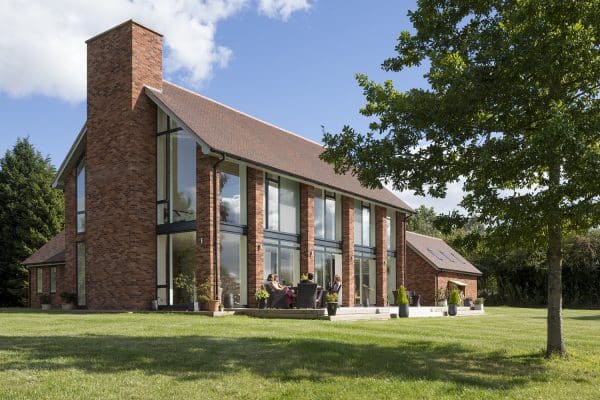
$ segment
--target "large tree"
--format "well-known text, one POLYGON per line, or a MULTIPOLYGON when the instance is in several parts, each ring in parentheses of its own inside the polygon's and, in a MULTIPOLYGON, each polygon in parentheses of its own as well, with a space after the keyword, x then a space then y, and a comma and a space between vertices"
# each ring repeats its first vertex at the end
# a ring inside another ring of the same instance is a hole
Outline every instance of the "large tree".
POLYGON ((55 173, 49 159, 42 156, 27 139, 18 139, 12 150, 7 151, 0 162, 0 305, 5 306, 24 305, 27 294, 27 272, 21 262, 62 229, 63 223, 63 200, 61 191, 50 187, 55 173))
POLYGON ((347 126, 338 134, 324 133, 325 152, 321 156, 340 172, 350 171, 369 187, 379 187, 385 181, 397 189, 444 197, 448 183, 463 182, 465 194, 461 204, 468 212, 478 217, 496 236, 521 245, 542 244, 547 249, 548 283, 547 354, 565 354, 562 324, 561 269, 564 232, 595 226, 600 222, 600 178, 600 107, 599 103, 600 71, 600 0, 570 0, 556 1, 534 0, 421 0, 416 11, 409 13, 415 32, 402 31, 395 50, 398 54, 382 63, 383 70, 397 72, 429 62, 427 77, 430 88, 399 92, 390 81, 380 84, 363 75, 356 76, 368 101, 360 113, 373 119, 368 132, 361 133, 347 126))

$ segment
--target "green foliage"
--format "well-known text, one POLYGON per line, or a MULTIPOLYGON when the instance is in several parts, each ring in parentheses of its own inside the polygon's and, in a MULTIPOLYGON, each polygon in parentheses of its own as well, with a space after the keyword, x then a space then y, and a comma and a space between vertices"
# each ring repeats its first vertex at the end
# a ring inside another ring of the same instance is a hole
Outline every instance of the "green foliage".
POLYGON ((338 301, 338 295, 339 294, 331 292, 333 293, 327 293, 326 297, 325 299, 327 303, 337 303, 338 301))
POLYGON ((269 293, 264 289, 258 289, 255 294, 255 298, 258 300, 264 300, 268 298, 269 297, 269 293))
POLYGON ((440 237, 441 233, 435 226, 435 221, 437 217, 434 209, 422 205, 415 209, 415 214, 409 216, 406 223, 406 229, 409 231, 422 234, 431 236, 440 237))
POLYGON ((77 304, 77 300, 78 298, 76 293, 68 292, 64 291, 66 292, 62 292, 60 295, 61 298, 64 303, 73 304, 77 304))
POLYGON ((360 133, 346 125, 339 134, 324 133, 325 150, 321 157, 333 165, 337 173, 351 172, 367 187, 381 187, 383 181, 400 190, 411 190, 420 195, 445 196, 448 184, 462 181, 465 193, 461 204, 471 216, 477 216, 497 242, 527 248, 546 247, 548 270, 548 353, 565 353, 560 316, 561 294, 562 233, 596 227, 600 222, 600 179, 590 179, 590 172, 597 171, 600 158, 599 132, 600 127, 600 0, 543 1, 456 0, 452 1, 422 0, 409 16, 416 30, 401 32, 396 49, 397 55, 383 62, 383 70, 396 72, 427 62, 430 66, 426 77, 430 87, 402 92, 395 89, 391 80, 380 84, 363 75, 356 75, 368 103, 360 110, 365 117, 374 118, 367 133, 360 133))
POLYGON ((191 273, 181 273, 175 278, 174 283, 176 288, 181 289, 185 292, 186 296, 191 303, 196 301, 207 302, 211 299, 211 288, 210 283, 208 279, 198 284, 195 274, 191 273))
POLYGON ((452 304, 456 305, 460 304, 460 295, 458 289, 452 289, 448 297, 448 304, 452 304))
POLYGON ((406 288, 402 285, 401 285, 398 290, 398 292, 397 301, 399 305, 405 305, 409 304, 408 296, 407 295, 406 288))
POLYGON ((26 304, 28 288, 27 284, 28 272, 22 265, 23 261, 55 235, 63 228, 63 196, 61 191, 51 187, 55 171, 48 158, 44 158, 27 139, 18 139, 12 150, 7 151, 0 161, 0 305, 17 306, 26 304))
POLYGON ((49 294, 40 294, 38 296, 40 304, 51 304, 52 302, 52 296, 49 294))

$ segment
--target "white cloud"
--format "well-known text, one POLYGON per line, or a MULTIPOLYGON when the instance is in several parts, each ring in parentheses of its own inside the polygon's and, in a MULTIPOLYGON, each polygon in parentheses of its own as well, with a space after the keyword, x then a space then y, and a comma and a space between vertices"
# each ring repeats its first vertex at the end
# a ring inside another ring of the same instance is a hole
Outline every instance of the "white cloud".
POLYGON ((297 11, 307 11, 311 6, 309 0, 259 0, 259 12, 271 18, 283 19, 285 22, 291 14, 297 11))
MULTIPOLYGON (((0 4, 0 91, 14 97, 33 95, 44 95, 74 102, 85 100, 86 56, 85 40, 128 19, 133 19, 164 34, 165 44, 165 77, 176 74, 185 84, 196 88, 211 77, 214 68, 225 68, 232 54, 231 49, 214 43, 217 23, 243 10, 250 4, 250 0, 110 0, 94 1, 68 0, 36 1, 2 0, 0 4)), ((305 10, 309 7, 306 1, 273 1, 258 0, 259 11, 270 17, 279 17, 286 20, 293 11, 305 10)))

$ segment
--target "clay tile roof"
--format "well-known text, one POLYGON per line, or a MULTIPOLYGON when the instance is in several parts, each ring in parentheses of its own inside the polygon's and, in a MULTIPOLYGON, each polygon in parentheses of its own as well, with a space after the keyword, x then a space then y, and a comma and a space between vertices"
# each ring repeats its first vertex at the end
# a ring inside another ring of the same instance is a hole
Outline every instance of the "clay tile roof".
POLYGON ((60 264, 65 262, 65 235, 63 230, 54 237, 35 252, 23 262, 24 265, 29 266, 52 264, 60 264))
POLYGON ((333 167, 318 158, 323 150, 321 145, 262 121, 210 99, 165 81, 162 91, 146 86, 146 92, 153 100, 176 116, 188 128, 213 150, 267 169, 272 169, 308 181, 377 202, 398 209, 412 211, 412 208, 387 189, 366 189, 352 174, 340 175, 334 173, 333 167))
POLYGON ((442 240, 437 238, 407 231, 406 234, 406 241, 408 245, 435 268, 439 270, 456 272, 477 275, 482 275, 481 271, 474 266, 442 240))

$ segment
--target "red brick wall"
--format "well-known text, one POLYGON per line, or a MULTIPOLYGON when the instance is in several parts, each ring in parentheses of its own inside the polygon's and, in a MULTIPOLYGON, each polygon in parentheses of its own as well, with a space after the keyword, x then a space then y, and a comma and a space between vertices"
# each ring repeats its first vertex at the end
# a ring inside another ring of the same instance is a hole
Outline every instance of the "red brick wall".
POLYGON ((405 220, 406 216, 404 213, 396 212, 396 255, 397 253, 396 261, 396 289, 403 285, 406 285, 405 280, 406 258, 405 224, 405 220))
POLYGON ((416 291, 421 297, 421 305, 434 305, 435 301, 436 277, 436 272, 434 268, 411 248, 407 245, 406 262, 406 286, 407 290, 416 291))
POLYGON ((354 307, 354 202, 352 198, 344 196, 342 196, 342 305, 346 307, 354 307))
POLYGON ((314 273, 314 187, 300 182, 300 270, 301 274, 314 273))
POLYGON ((198 266, 198 281, 202 282, 208 279, 211 285, 211 294, 216 300, 219 292, 215 292, 217 286, 216 282, 220 282, 219 269, 215 266, 219 265, 220 251, 215 252, 215 248, 219 250, 220 236, 219 228, 220 224, 216 224, 216 233, 214 220, 220 221, 220 207, 216 207, 216 217, 213 211, 215 198, 218 194, 215 193, 213 182, 213 178, 216 178, 216 187, 219 188, 219 173, 215 175, 212 167, 219 159, 212 157, 203 155, 199 146, 196 146, 196 152, 197 156, 196 163, 196 179, 197 183, 196 188, 197 199, 196 204, 196 222, 197 236, 196 234, 197 245, 196 250, 198 266))
POLYGON ((248 226, 247 249, 248 253, 247 255, 248 303, 249 307, 257 307, 255 295, 256 291, 263 285, 264 275, 264 251, 263 247, 264 227, 264 172, 248 167, 247 170, 247 222, 248 226))
POLYGON ((375 206, 375 230, 376 252, 376 305, 381 306, 386 306, 388 302, 387 295, 387 219, 386 208, 379 206, 375 206))
POLYGON ((86 193, 86 280, 87 306, 92 309, 148 309, 155 296, 156 276, 156 136, 156 106, 142 93, 144 84, 160 89, 162 85, 162 37, 132 22, 128 22, 88 41, 88 87, 86 169, 87 178, 86 193))
POLYGON ((455 280, 468 284, 465 288, 463 293, 465 298, 470 298, 473 300, 477 298, 477 277, 475 276, 464 274, 448 272, 439 272, 438 277, 438 288, 446 289, 448 285, 448 280, 455 280))

